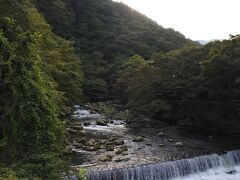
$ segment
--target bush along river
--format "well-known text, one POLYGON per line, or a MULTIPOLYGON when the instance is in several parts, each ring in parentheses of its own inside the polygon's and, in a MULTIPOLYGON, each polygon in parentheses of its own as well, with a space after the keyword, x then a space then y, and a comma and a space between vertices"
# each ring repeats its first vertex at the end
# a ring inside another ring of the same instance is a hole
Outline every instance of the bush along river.
MULTIPOLYGON (((74 112, 71 118, 68 122, 68 131, 70 135, 70 143, 65 150, 69 155, 71 160, 72 168, 77 170, 85 167, 88 180, 166 180, 170 179, 177 180, 181 179, 192 180, 217 180, 221 179, 240 180, 240 150, 240 146, 239 139, 212 134, 195 130, 189 130, 177 126, 169 125, 157 120, 152 120, 143 116, 133 118, 126 109, 119 105, 111 102, 100 103, 91 103, 80 106, 74 106, 74 112)), ((78 179, 73 176, 65 179, 78 179)))

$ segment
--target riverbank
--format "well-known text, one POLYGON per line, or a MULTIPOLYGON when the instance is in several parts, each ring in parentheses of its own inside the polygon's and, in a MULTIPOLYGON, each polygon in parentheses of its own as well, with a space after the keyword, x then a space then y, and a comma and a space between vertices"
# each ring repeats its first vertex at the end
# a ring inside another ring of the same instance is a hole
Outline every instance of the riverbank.
POLYGON ((70 121, 68 130, 70 134, 71 143, 67 149, 72 152, 70 153, 72 167, 77 169, 83 166, 89 172, 136 166, 140 165, 170 161, 217 153, 218 154, 223 154, 227 151, 236 149, 240 149, 239 140, 234 138, 222 136, 215 134, 204 133, 192 131, 176 126, 169 125, 156 120, 152 120, 145 117, 139 117, 132 120, 127 110, 121 106, 108 102, 110 103, 101 103, 89 104, 82 106, 75 106, 75 111, 70 121))

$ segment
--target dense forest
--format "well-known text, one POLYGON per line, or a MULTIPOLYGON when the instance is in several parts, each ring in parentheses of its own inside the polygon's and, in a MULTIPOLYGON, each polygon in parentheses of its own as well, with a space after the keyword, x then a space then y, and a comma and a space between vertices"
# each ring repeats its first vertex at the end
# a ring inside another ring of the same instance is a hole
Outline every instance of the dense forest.
POLYGON ((59 179, 61 173, 68 166, 61 158, 67 141, 66 124, 67 115, 72 105, 85 102, 91 98, 95 101, 102 100, 116 100, 129 108, 132 115, 142 114, 157 120, 190 128, 194 128, 240 137, 240 35, 231 36, 229 40, 212 42, 204 46, 186 38, 181 34, 171 29, 165 29, 150 19, 122 3, 118 3, 108 0, 0 0, 0 100, 0 178, 10 180, 19 178, 38 179, 59 179))
POLYGON ((181 34, 171 29, 165 29, 143 15, 121 3, 115 3, 109 0, 56 0, 52 1, 39 0, 34 1, 39 10, 44 14, 46 19, 52 26, 55 33, 65 38, 75 42, 75 51, 81 58, 85 79, 83 83, 83 90, 85 95, 92 97, 105 97, 111 95, 112 82, 114 79, 113 75, 117 66, 123 62, 126 58, 138 53, 145 58, 150 58, 152 54, 161 51, 165 52, 171 50, 179 48, 188 43, 194 43, 190 40, 188 40, 181 34))

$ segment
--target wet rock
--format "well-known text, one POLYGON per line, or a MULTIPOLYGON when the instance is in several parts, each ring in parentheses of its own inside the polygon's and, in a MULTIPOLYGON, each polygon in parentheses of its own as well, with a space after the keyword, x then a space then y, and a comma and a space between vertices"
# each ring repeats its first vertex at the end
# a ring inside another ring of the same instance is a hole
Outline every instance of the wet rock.
POLYGON ((238 172, 236 170, 232 170, 228 172, 225 173, 228 174, 232 174, 230 175, 235 174, 238 172))
POLYGON ((113 155, 107 155, 107 156, 99 158, 99 160, 104 162, 108 161, 112 161, 113 155))
POLYGON ((77 153, 79 152, 75 149, 72 149, 72 153, 77 153))
POLYGON ((77 125, 79 126, 74 126, 71 128, 77 131, 82 130, 83 130, 83 126, 81 125, 77 125))
POLYGON ((128 151, 128 150, 127 146, 123 146, 121 147, 117 149, 116 149, 115 153, 117 154, 121 154, 126 151, 128 151))
POLYGON ((108 141, 107 143, 106 141, 106 145, 122 145, 125 143, 123 142, 125 141, 119 140, 115 137, 111 137, 108 141))
POLYGON ((85 126, 88 126, 92 124, 89 122, 83 122, 84 127, 85 126))
POLYGON ((85 144, 87 141, 85 138, 82 138, 77 141, 80 143, 85 144))
POLYGON ((100 140, 101 145, 102 144, 105 144, 106 142, 106 140, 100 140))
POLYGON ((112 143, 115 145, 123 145, 124 143, 124 141, 122 140, 116 140, 112 143))
POLYGON ((172 139, 168 139, 169 142, 174 142, 174 140, 172 139))
POLYGON ((85 143, 87 147, 88 146, 92 146, 96 145, 96 141, 94 139, 90 139, 89 141, 85 143))
POLYGON ((163 137, 167 135, 163 132, 162 132, 158 133, 158 135, 159 137, 163 137))
POLYGON ((136 136, 138 137, 134 137, 133 142, 140 142, 144 141, 144 138, 141 136, 136 136))
POLYGON ((80 122, 74 121, 76 122, 69 122, 69 126, 73 127, 72 128, 76 126, 82 126, 82 123, 80 122))
POLYGON ((102 145, 98 148, 101 149, 105 149, 105 147, 106 146, 102 145))
POLYGON ((107 151, 114 151, 114 146, 108 146, 106 147, 107 151))
POLYGON ((159 147, 164 147, 166 145, 162 144, 159 144, 159 147))
POLYGON ((120 147, 123 151, 128 151, 128 150, 127 146, 124 146, 120 147))
POLYGON ((110 123, 109 122, 109 120, 104 120, 103 122, 106 124, 110 123))
POLYGON ((126 157, 120 157, 116 159, 115 158, 115 162, 120 162, 125 161, 125 162, 130 160, 130 158, 126 157))
POLYGON ((106 124, 103 120, 97 120, 96 124, 100 126, 107 126, 107 122, 106 124))
POLYGON ((77 130, 75 130, 71 128, 67 128, 67 132, 72 134, 77 133, 77 130))
POLYGON ((86 131, 78 131, 78 135, 81 136, 86 136, 86 131))
POLYGON ((78 148, 85 148, 85 145, 81 143, 78 143, 74 145, 78 148))
POLYGON ((85 150, 90 151, 96 151, 100 148, 97 146, 87 146, 86 145, 85 150))
POLYGON ((111 137, 110 136, 109 141, 114 141, 118 139, 117 137, 111 137))
POLYGON ((185 145, 181 142, 176 142, 174 146, 177 147, 183 147, 185 145))

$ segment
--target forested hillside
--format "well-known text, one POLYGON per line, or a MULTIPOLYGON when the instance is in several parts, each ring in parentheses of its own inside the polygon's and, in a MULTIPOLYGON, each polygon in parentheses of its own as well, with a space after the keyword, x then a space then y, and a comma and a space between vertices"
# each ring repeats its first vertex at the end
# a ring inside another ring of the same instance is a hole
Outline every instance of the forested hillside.
POLYGON ((13 172, 4 167, 5 163, 14 170, 19 178, 27 178, 34 179, 38 178, 45 179, 58 179, 63 165, 59 157, 65 145, 65 129, 63 121, 59 119, 65 110, 65 104, 73 104, 81 94, 82 78, 82 74, 78 57, 74 53, 71 43, 57 36, 52 32, 50 27, 35 7, 27 0, 20 1, 12 0, 1 0, 0 13, 0 116, 0 155, 1 159, 0 168, 0 179, 16 179, 13 172))
POLYGON ((85 76, 84 85, 84 93, 89 96, 97 97, 108 96, 110 93, 113 78, 112 76, 117 66, 128 57, 129 57, 137 53, 147 59, 154 53, 162 51, 164 52, 182 47, 183 46, 188 43, 193 43, 192 41, 188 40, 181 34, 171 29, 165 29, 153 21, 122 3, 116 3, 110 0, 56 0, 52 1, 38 0, 33 0, 39 9, 45 16, 49 23, 53 26, 53 30, 59 35, 75 42, 76 53, 80 55, 85 76))
POLYGON ((176 124, 192 128, 196 128, 213 132, 222 133, 239 136, 240 128, 239 114, 240 106, 240 85, 239 81, 240 65, 240 45, 239 47, 240 40, 239 36, 235 36, 230 39, 222 42, 214 42, 202 47, 190 46, 186 46, 182 48, 164 53, 156 53, 148 64, 141 56, 130 57, 123 65, 119 67, 117 79, 114 86, 115 92, 123 103, 126 103, 133 113, 142 113, 160 120, 163 120, 169 123, 176 124))

